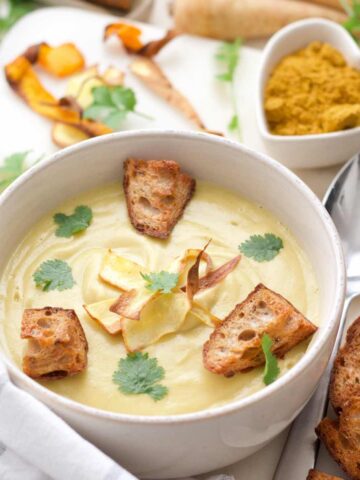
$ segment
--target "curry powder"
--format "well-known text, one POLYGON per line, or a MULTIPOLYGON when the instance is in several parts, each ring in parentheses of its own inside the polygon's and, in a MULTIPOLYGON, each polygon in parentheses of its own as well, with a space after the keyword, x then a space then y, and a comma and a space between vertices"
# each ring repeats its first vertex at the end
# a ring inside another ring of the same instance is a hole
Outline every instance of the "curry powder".
POLYGON ((271 133, 279 135, 300 135, 326 133, 352 128, 360 125, 360 71, 349 66, 340 52, 327 43, 313 42, 303 49, 282 59, 271 74, 265 89, 265 97, 264 104, 266 116, 271 133))

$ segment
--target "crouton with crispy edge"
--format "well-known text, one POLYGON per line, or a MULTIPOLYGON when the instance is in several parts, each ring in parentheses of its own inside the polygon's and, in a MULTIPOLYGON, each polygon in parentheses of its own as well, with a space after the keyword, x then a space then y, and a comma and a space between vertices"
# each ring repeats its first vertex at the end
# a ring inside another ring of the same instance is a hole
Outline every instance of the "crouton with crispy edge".
POLYGON ((74 310, 70 309, 66 310, 61 308, 45 307, 40 309, 25 309, 23 315, 21 329, 21 338, 28 339, 28 344, 23 359, 23 371, 29 376, 33 378, 52 379, 58 379, 77 374, 84 370, 87 365, 87 360, 88 344, 81 324, 74 310))
POLYGON ((343 409, 338 421, 331 420, 329 417, 322 420, 316 430, 317 435, 322 441, 333 458, 347 475, 353 480, 360 480, 360 444, 359 440, 360 436, 360 398, 354 398, 344 405, 343 409))
POLYGON ((185 173, 181 172, 180 167, 175 161, 165 160, 153 160, 127 159, 124 164, 124 178, 123 182, 129 216, 132 224, 139 232, 154 237, 166 239, 169 235, 181 216, 187 204, 192 197, 196 186, 195 180, 185 173))
POLYGON ((351 326, 348 330, 345 344, 338 354, 334 364, 330 386, 330 400, 335 412, 340 413, 347 402, 353 397, 360 397, 360 316, 351 326))
POLYGON ((333 476, 313 469, 311 471, 310 469, 308 476, 307 475, 307 480, 343 480, 339 477, 333 476))
POLYGON ((265 360, 261 345, 261 341, 264 334, 268 334, 273 340, 272 352, 278 357, 282 357, 297 344, 306 339, 318 329, 308 320, 290 303, 280 295, 272 291, 260 283, 242 303, 238 304, 223 322, 217 326, 204 346, 203 351, 203 359, 205 368, 214 373, 221 374, 229 377, 238 372, 244 372, 264 364, 265 360))

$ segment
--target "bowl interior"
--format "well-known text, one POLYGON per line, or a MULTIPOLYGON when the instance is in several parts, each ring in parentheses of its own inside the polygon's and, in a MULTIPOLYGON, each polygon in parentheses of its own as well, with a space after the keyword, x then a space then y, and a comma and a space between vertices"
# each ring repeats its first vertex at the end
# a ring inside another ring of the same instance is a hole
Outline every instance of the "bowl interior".
POLYGON ((285 136, 273 135, 269 131, 263 106, 264 102, 264 92, 267 81, 274 68, 284 57, 305 47, 310 43, 314 41, 318 41, 330 44, 342 53, 348 64, 356 68, 360 68, 360 55, 359 50, 353 39, 344 28, 333 22, 327 20, 317 19, 311 19, 297 22, 282 29, 269 40, 263 53, 258 89, 258 100, 257 111, 259 124, 262 134, 270 138, 285 141, 295 141, 302 142, 310 139, 324 141, 326 138, 336 136, 343 138, 345 136, 356 135, 360 132, 360 127, 345 131, 324 134, 296 136, 285 136))
MULTIPOLYGON (((13 249, 33 224, 49 211, 68 198, 88 189, 117 179, 121 182, 123 160, 130 156, 148 159, 173 159, 196 178, 207 180, 237 192, 243 196, 260 204, 275 214, 295 235, 312 262, 320 286, 321 316, 323 323, 301 363, 307 357, 309 352, 324 342, 336 325, 337 316, 343 300, 343 262, 339 240, 330 218, 315 195, 294 175, 278 163, 233 142, 205 134, 145 131, 115 134, 91 140, 57 153, 50 160, 38 165, 13 184, 0 199, 0 273, 4 267, 13 249)), ((302 367, 297 364, 292 370, 302 367)), ((4 339, 0 329, 0 338, 4 339)))

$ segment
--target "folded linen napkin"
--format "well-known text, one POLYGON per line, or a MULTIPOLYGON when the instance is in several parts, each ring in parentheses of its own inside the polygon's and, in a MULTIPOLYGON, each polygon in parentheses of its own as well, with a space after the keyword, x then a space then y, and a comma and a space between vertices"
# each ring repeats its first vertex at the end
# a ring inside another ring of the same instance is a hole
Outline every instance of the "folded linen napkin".
POLYGON ((47 407, 27 393, 14 386, 10 381, 4 364, 0 359, 0 480, 132 480, 136 478, 79 435, 47 407))

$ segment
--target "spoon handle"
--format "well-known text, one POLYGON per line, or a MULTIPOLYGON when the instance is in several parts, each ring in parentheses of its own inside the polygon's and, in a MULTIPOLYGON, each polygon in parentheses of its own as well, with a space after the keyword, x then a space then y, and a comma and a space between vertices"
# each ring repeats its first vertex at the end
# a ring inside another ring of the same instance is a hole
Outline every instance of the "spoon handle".
POLYGON ((314 468, 318 454, 319 444, 315 432, 315 428, 325 415, 328 405, 328 392, 333 364, 342 341, 348 309, 351 301, 354 297, 347 297, 345 303, 337 335, 332 353, 329 362, 314 394, 306 406, 292 424, 288 437, 274 475, 273 480, 305 480, 310 469, 314 468))

